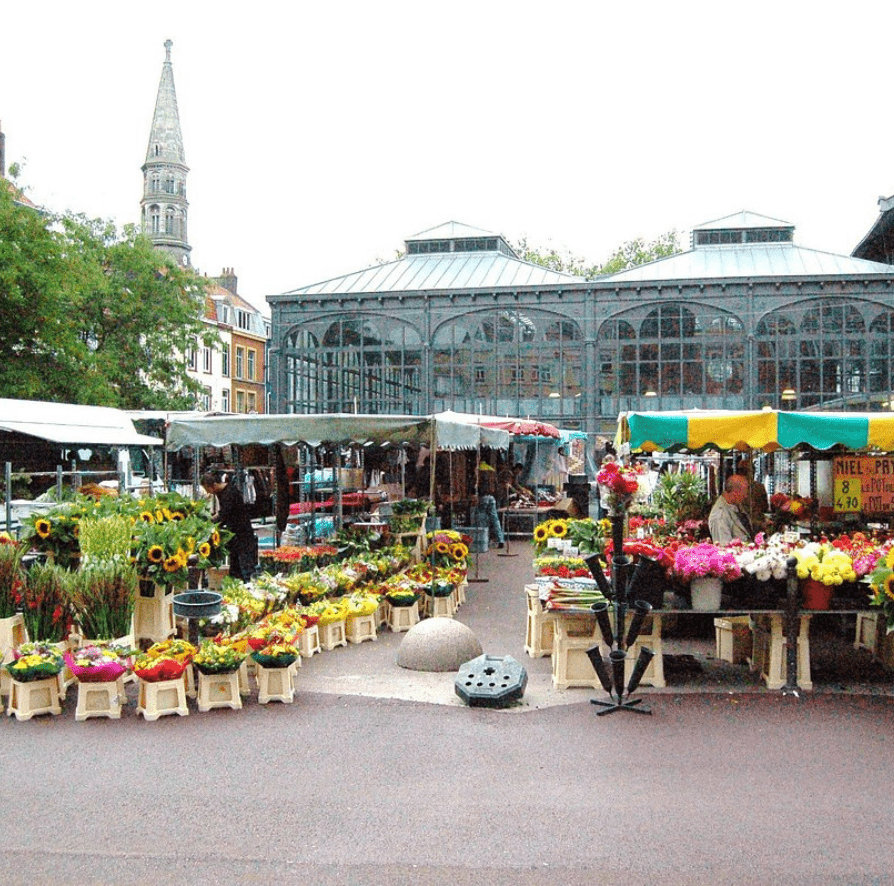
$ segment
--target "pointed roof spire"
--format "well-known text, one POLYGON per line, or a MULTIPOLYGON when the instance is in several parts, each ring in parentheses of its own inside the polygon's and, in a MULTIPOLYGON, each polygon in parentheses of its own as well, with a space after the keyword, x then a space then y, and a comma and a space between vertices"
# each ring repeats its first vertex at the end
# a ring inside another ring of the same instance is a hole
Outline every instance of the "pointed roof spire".
POLYGON ((161 74, 146 158, 147 163, 159 160, 185 164, 185 157, 171 59, 172 40, 168 39, 164 43, 166 54, 161 74))

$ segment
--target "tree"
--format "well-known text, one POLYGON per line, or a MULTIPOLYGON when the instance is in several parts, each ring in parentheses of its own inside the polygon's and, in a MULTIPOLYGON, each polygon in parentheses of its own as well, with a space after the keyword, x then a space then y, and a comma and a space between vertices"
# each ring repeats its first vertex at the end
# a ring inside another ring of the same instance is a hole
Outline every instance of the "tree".
POLYGON ((611 274, 681 252, 677 231, 670 231, 649 242, 640 237, 627 242, 614 251, 610 257, 602 264, 588 264, 587 260, 568 251, 561 253, 553 248, 546 251, 528 245, 527 238, 522 238, 514 248, 518 255, 526 261, 543 266, 555 271, 574 275, 590 280, 603 275, 611 274))
POLYGON ((202 386, 187 375, 188 355, 198 340, 212 346, 218 338, 202 321, 206 283, 191 270, 182 268, 129 225, 120 235, 112 223, 71 214, 58 215, 42 212, 15 199, 17 192, 8 182, 0 182, 0 306, 4 319, 0 333, 0 396, 17 398, 53 400, 130 408, 193 408, 202 386))

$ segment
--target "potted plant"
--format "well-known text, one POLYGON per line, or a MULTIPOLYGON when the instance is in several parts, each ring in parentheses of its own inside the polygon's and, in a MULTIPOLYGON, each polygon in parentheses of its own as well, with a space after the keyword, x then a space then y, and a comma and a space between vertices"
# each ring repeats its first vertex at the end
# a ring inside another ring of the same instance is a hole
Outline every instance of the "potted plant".
POLYGON ((731 549, 721 548, 711 543, 701 543, 693 546, 679 547, 674 554, 673 572, 681 581, 690 585, 692 593, 692 609, 703 611, 717 610, 720 606, 720 599, 723 582, 735 580, 741 576, 741 570, 731 549))
POLYGON ((705 481, 697 474, 686 471, 675 473, 665 473, 661 475, 654 489, 652 499, 655 506, 660 510, 668 524, 679 524, 687 521, 700 519, 708 508, 709 502, 705 481))
POLYGON ((830 607, 835 588, 846 582, 856 581, 856 574, 851 556, 844 551, 828 544, 812 542, 795 551, 795 556, 797 560, 796 573, 801 582, 800 586, 804 608, 809 609, 826 609, 830 607))
POLYGON ((21 604, 24 575, 22 567, 22 558, 25 548, 4 533, 0 538, 0 658, 9 649, 24 641, 25 637, 23 621, 19 608, 21 604))
POLYGON ((132 625, 139 578, 135 569, 129 564, 107 561, 93 563, 78 572, 69 574, 64 581, 70 605, 82 636, 95 640, 112 640, 131 636, 132 625))
POLYGON ((59 566, 47 563, 34 563, 25 574, 21 587, 22 618, 29 637, 35 640, 56 644, 64 643, 71 629, 71 616, 67 591, 67 583, 71 573, 59 566))

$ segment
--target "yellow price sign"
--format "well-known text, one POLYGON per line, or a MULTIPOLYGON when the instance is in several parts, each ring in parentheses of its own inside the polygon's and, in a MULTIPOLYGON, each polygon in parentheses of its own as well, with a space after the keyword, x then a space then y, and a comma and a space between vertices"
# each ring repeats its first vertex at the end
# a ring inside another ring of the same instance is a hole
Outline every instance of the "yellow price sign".
POLYGON ((834 481, 834 511, 842 513, 863 511, 862 483, 860 477, 836 477, 834 481))

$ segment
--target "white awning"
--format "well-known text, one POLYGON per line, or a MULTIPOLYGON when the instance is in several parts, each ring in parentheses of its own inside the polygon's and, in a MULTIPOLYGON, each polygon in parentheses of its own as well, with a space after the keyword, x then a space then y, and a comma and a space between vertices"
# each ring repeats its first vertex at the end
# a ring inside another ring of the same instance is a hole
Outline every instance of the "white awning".
POLYGON ((166 446, 171 451, 187 446, 215 446, 283 443, 287 444, 304 443, 314 446, 324 443, 431 443, 433 432, 437 448, 449 450, 486 448, 508 449, 510 435, 504 431, 481 427, 476 424, 437 415, 419 416, 342 414, 304 415, 286 414, 264 415, 216 416, 173 420, 167 425, 166 446))
POLYGON ((0 431, 24 434, 58 444, 73 445, 82 444, 120 446, 162 445, 164 440, 138 433, 129 417, 122 411, 114 408, 24 400, 0 399, 0 431))

